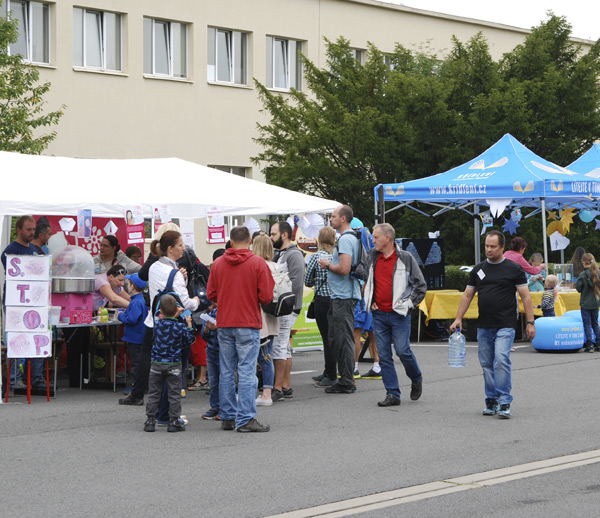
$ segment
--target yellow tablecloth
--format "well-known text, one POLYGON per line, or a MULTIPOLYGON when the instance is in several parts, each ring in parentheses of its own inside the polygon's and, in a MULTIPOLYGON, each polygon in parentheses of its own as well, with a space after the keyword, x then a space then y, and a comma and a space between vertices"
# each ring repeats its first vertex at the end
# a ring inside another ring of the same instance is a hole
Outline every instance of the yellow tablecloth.
MULTIPOLYGON (((426 324, 432 319, 455 319, 462 294, 459 290, 436 290, 427 292, 425 297, 418 307, 426 316, 426 324)), ((579 303, 579 292, 559 292, 558 297, 555 303, 555 310, 556 316, 560 316, 567 311, 580 308, 579 303)), ((466 319, 474 319, 478 318, 478 298, 476 293, 464 317, 466 319)), ((541 301, 542 292, 531 292, 532 302, 534 306, 539 305, 541 301)), ((542 309, 534 309, 534 316, 542 316, 542 309)), ((524 313, 522 302, 519 297, 519 312, 524 313)))

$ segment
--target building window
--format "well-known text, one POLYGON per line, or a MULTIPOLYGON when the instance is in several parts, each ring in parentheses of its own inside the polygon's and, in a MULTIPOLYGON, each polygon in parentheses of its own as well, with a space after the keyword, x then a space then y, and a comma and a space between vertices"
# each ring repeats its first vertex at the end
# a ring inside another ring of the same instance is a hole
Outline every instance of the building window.
POLYGON ((246 168, 244 167, 219 166, 217 165, 210 165, 207 167, 209 167, 228 173, 243 177, 246 177, 246 168))
POLYGON ((149 75, 182 78, 187 78, 187 24, 148 18, 144 18, 144 73, 149 75))
POLYGON ((73 13, 73 65, 81 67, 121 71, 121 15, 108 12, 97 11, 80 8, 74 8, 73 13))
POLYGON ((363 65, 363 61, 364 51, 360 49, 352 49, 353 54, 355 59, 357 60, 359 64, 363 65))
POLYGON ((50 45, 49 38, 49 5, 41 2, 17 0, 5 0, 6 7, 0 7, 1 14, 5 15, 8 12, 12 12, 12 18, 18 20, 18 41, 9 46, 9 53, 12 55, 20 54, 25 61, 33 63, 42 63, 47 64, 50 62, 49 55, 49 49, 50 45))
POLYGON ((230 84, 247 85, 247 34, 242 32, 208 27, 208 60, 207 75, 208 81, 230 84))
POLYGON ((293 88, 301 91, 302 79, 302 67, 300 53, 302 50, 302 42, 298 41, 273 37, 267 37, 267 87, 282 90, 289 90, 293 88))

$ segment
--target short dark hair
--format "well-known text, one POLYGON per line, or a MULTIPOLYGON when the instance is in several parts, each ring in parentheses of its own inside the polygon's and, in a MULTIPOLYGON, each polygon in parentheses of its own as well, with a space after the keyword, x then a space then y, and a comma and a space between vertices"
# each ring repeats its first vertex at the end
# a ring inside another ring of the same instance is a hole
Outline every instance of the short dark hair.
POLYGON ((293 230, 290 224, 286 221, 279 221, 275 223, 278 225, 279 232, 280 234, 287 233, 289 241, 290 240, 292 239, 293 230))
POLYGON ((343 205, 339 207, 338 213, 340 217, 343 216, 345 217, 348 224, 350 224, 352 220, 354 217, 353 213, 353 209, 349 206, 347 205, 343 205))
POLYGON ((176 299, 171 295, 166 294, 161 297, 159 303, 160 301, 160 309, 165 317, 175 317, 177 310, 178 305, 176 299))
POLYGON ((522 249, 527 248, 528 244, 522 237, 516 237, 512 239, 511 244, 511 250, 518 251, 522 249))
POLYGON ((139 254, 141 255, 142 254, 141 250, 138 246, 134 245, 131 245, 126 249, 125 253, 127 257, 131 257, 133 255, 139 254))
POLYGON ((230 234, 230 240, 234 243, 243 243, 250 242, 250 233, 248 227, 241 225, 243 226, 237 226, 231 229, 230 234))
POLYGON ((500 246, 504 248, 505 244, 505 238, 504 234, 497 230, 492 230, 486 234, 486 239, 490 236, 497 236, 498 240, 500 246))
POLYGON ((35 219, 31 216, 30 215, 26 215, 18 218, 15 225, 16 225, 16 229, 22 230, 23 227, 25 223, 31 221, 35 223, 35 219))
POLYGON ((219 248, 214 251, 213 254, 212 258, 213 262, 224 254, 226 250, 225 248, 219 248))
POLYGON ((40 234, 44 234, 45 235, 51 227, 49 224, 41 223, 42 224, 38 224, 36 227, 34 235, 34 239, 39 238, 40 234))

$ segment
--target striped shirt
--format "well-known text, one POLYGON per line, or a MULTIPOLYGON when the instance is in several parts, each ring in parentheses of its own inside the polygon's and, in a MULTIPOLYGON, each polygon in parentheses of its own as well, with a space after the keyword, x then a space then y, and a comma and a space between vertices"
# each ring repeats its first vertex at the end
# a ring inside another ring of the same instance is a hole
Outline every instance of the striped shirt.
POLYGON ((316 296, 331 297, 330 287, 329 289, 327 270, 320 267, 319 262, 318 264, 319 259, 324 258, 330 260, 332 255, 323 250, 319 250, 309 258, 304 278, 304 284, 308 287, 316 286, 314 292, 316 296))

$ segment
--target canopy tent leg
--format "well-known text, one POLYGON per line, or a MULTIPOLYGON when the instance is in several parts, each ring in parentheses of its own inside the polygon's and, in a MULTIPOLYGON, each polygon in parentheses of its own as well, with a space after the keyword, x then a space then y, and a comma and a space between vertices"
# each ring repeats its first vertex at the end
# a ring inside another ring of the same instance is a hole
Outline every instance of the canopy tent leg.
POLYGON ((546 215, 545 202, 545 198, 540 198, 541 202, 542 225, 543 227, 543 240, 544 262, 548 266, 548 260, 547 237, 547 230, 546 215))
POLYGON ((474 242, 475 266, 481 262, 480 239, 480 232, 481 232, 480 228, 479 205, 475 203, 474 210, 475 217, 474 222, 474 242))

